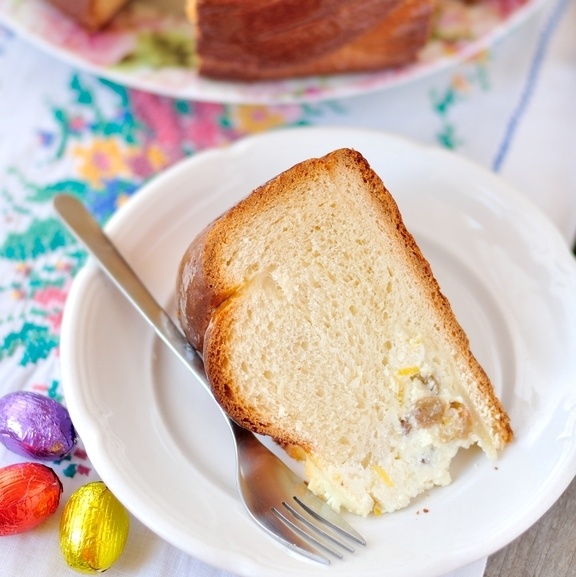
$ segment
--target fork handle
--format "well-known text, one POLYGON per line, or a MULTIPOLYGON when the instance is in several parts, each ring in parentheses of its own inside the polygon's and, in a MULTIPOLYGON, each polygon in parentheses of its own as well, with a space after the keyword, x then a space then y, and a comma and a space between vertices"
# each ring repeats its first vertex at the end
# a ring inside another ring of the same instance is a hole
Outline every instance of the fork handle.
POLYGON ((58 194, 53 201, 54 208, 72 234, 84 245, 98 262, 102 269, 124 295, 151 326, 162 340, 191 371, 208 392, 212 395, 211 387, 205 374, 203 363, 199 355, 189 344, 182 333, 167 313, 158 303, 132 268, 81 202, 73 196, 65 194, 58 194))

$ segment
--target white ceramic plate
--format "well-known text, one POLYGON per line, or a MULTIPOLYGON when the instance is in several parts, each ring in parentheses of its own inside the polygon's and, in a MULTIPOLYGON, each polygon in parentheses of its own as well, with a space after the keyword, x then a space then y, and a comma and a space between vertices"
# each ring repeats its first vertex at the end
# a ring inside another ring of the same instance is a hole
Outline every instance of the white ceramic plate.
MULTIPOLYGON (((111 219, 106 229, 167 310, 174 310, 174 286, 178 262, 189 242, 203 226, 261 183, 298 161, 347 145, 361 151, 387 184, 470 338, 473 350, 487 371, 512 420, 516 439, 496 462, 474 449, 460 453, 453 466, 453 484, 430 491, 402 512, 351 521, 367 537, 368 547, 330 568, 330 576, 433 577, 490 554, 521 534, 553 504, 576 473, 576 266, 560 235, 542 214, 496 176, 444 150, 427 148, 384 133, 343 129, 308 128, 278 131, 244 140, 229 147, 199 154, 154 179, 111 219)), ((226 425, 203 389, 195 383, 90 261, 75 282, 66 307, 61 346, 63 379, 68 407, 98 473, 127 507, 151 529, 171 543, 206 562, 245 576, 326 575, 326 569, 292 555, 259 530, 249 519, 236 493, 233 452, 226 425)))
POLYGON ((339 75, 273 82, 246 83, 214 81, 198 77, 193 60, 193 29, 184 16, 184 0, 135 0, 113 20, 110 27, 95 33, 89 33, 55 9, 46 0, 0 0, 0 20, 41 48, 79 67, 124 85, 174 97, 220 102, 277 103, 310 101, 344 97, 386 88, 409 82, 438 71, 472 56, 507 34, 541 6, 545 0, 485 0, 471 5, 464 0, 436 0, 437 17, 431 39, 421 54, 418 62, 397 70, 365 74, 339 75))

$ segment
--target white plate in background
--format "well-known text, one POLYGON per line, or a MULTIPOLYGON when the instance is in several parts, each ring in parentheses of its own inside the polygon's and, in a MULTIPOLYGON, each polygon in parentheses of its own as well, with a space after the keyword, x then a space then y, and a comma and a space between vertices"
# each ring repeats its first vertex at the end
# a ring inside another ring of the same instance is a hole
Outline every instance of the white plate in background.
POLYGON ((395 70, 361 74, 318 76, 303 79, 250 83, 215 81, 197 76, 193 61, 193 29, 184 16, 184 0, 135 0, 115 17, 110 26, 101 31, 90 33, 51 6, 47 0, 0 0, 0 20, 40 48, 76 66, 123 85, 178 98, 230 103, 263 103, 267 104, 314 101, 346 97, 400 85, 439 71, 473 56, 513 30, 541 7, 546 0, 485 0, 469 3, 465 0, 436 0, 437 18, 431 38, 417 62, 395 70))

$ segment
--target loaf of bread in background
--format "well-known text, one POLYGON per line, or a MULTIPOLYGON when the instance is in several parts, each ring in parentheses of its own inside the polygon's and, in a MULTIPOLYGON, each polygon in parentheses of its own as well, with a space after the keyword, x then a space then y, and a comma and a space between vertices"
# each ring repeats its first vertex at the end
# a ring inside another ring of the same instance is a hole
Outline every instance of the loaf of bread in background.
POLYGON ((188 0, 187 13, 195 28, 197 63, 199 75, 217 78, 244 81, 275 80, 313 75, 372 71, 401 66, 413 62, 431 34, 434 0, 358 0, 347 2, 334 0, 188 0))
MULTIPOLYGON (((374 71, 397 67, 413 62, 430 37, 434 4, 434 0, 356 0, 345 2, 337 0, 182 0, 182 11, 186 13, 195 31, 195 50, 198 74, 205 77, 241 81, 275 80, 316 75, 374 71)), ((131 0, 45 0, 89 30, 95 31, 104 27, 131 0)))
POLYGON ((193 241, 181 261, 177 291, 179 320, 189 342, 203 354, 206 371, 216 399, 235 421, 254 432, 270 436, 305 461, 310 490, 324 497, 337 511, 341 506, 360 515, 398 510, 428 488, 450 482, 449 464, 459 449, 476 443, 492 458, 513 438, 509 420, 488 378, 472 353, 466 336, 413 237, 405 227, 394 199, 360 153, 342 148, 322 158, 306 160, 267 182, 214 222, 193 241))
POLYGON ((90 30, 97 30, 105 26, 121 8, 128 4, 132 0, 46 0, 51 4, 81 24, 81 25, 90 30))

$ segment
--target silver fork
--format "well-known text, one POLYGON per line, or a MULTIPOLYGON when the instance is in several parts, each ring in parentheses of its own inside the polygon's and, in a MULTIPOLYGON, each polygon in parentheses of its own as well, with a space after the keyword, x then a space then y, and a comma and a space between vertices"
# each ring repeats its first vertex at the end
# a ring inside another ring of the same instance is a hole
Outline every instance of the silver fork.
MULTIPOLYGON (((343 551, 354 552, 353 544, 366 545, 365 539, 328 505, 312 493, 298 476, 249 431, 239 426, 221 409, 235 440, 238 474, 238 487, 241 498, 247 510, 256 523, 270 535, 292 550, 320 563, 329 564, 331 557, 343 558, 343 551)), ((164 342, 191 371, 197 380, 212 394, 200 356, 192 349, 181 332, 165 311, 157 302, 80 201, 73 196, 61 194, 53 198, 55 210, 76 238, 87 248, 120 291, 153 328, 164 342)))

